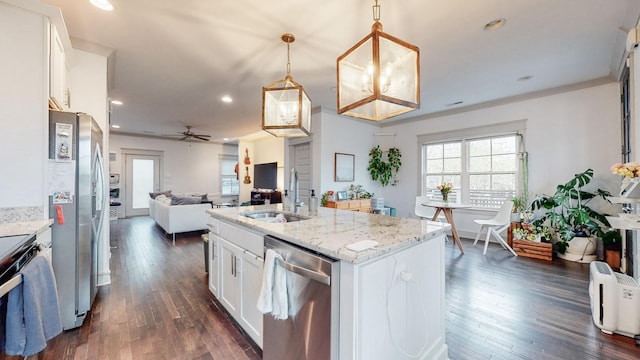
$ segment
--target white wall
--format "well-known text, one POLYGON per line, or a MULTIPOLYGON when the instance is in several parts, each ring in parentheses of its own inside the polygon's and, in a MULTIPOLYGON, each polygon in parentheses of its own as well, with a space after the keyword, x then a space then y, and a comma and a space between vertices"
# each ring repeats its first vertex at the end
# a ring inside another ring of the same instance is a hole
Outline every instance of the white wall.
MULTIPOLYGON (((44 16, 0 4, 0 30, 5 35, 0 37, 0 46, 3 54, 0 58, 0 97, 2 101, 0 108, 0 144, 0 163, 2 167, 0 179, 0 207, 26 207, 33 206, 42 207, 46 213, 47 196, 46 190, 48 147, 48 116, 47 109, 48 87, 48 69, 47 50, 48 23, 44 16)), ((43 213, 40 218, 44 218, 47 214, 43 213)))
POLYGON ((161 180, 161 191, 172 190, 173 193, 217 193, 221 192, 220 183, 219 154, 237 155, 236 145, 224 145, 215 143, 197 142, 192 142, 111 134, 110 139, 110 152, 116 152, 116 160, 110 163, 112 173, 119 173, 121 178, 120 184, 122 201, 122 195, 125 190, 124 177, 125 170, 122 152, 123 148, 133 149, 162 151, 164 175, 161 180))
POLYGON ((265 136, 253 141, 253 154, 252 165, 266 163, 277 162, 277 188, 282 191, 284 187, 284 138, 279 138, 271 135, 265 132, 265 136))
MULTIPOLYGON (((592 167, 595 173, 593 185, 615 193, 619 188, 620 179, 610 173, 609 166, 620 159, 620 124, 619 87, 616 82, 604 85, 457 114, 385 127, 383 131, 397 133, 396 143, 402 154, 402 166, 399 173, 400 187, 385 187, 381 194, 389 205, 397 208, 397 216, 414 217, 413 211, 415 196, 420 192, 420 148, 417 141, 418 135, 452 130, 523 119, 527 121, 525 142, 529 157, 529 195, 541 193, 553 194, 557 184, 566 182, 576 173, 592 167)), ((457 230, 465 236, 473 235, 478 227, 471 221, 475 218, 493 216, 472 211, 458 210, 455 215, 457 230)))
POLYGON ((240 181, 241 185, 240 202, 250 201, 250 193, 254 187, 254 176, 253 165, 258 164, 277 162, 277 183, 278 189, 282 191, 284 188, 284 159, 285 139, 276 137, 268 133, 264 133, 256 134, 240 140, 238 148, 240 167, 240 181), (244 161, 246 154, 245 149, 249 150, 250 165, 245 165, 244 161), (246 167, 252 182, 249 184, 244 184, 244 176, 247 174, 246 167))
POLYGON ((105 136, 105 140, 108 140, 108 113, 109 109, 108 105, 107 80, 107 57, 80 50, 74 49, 74 61, 70 69, 70 85, 72 90, 71 99, 71 111, 82 112, 92 115, 102 130, 105 136))
MULTIPOLYGON (((369 160, 369 152, 373 146, 380 144, 383 148, 385 144, 378 143, 383 140, 373 134, 379 134, 381 130, 376 123, 337 115, 333 112, 323 110, 318 120, 319 126, 316 131, 320 132, 318 139, 322 139, 319 149, 320 154, 318 167, 321 187, 316 186, 318 196, 329 190, 337 191, 346 190, 351 184, 362 185, 367 191, 372 192, 379 196, 382 188, 378 182, 373 182, 367 169, 369 160), (335 182, 334 166, 335 153, 353 154, 355 157, 354 182, 335 182)), ((314 141, 317 139, 314 134, 314 141)))
POLYGON ((239 180, 240 184, 239 205, 250 200, 250 192, 254 187, 253 164, 252 158, 254 153, 252 141, 240 139, 238 143, 238 147, 237 152, 239 164, 239 180), (245 160, 248 155, 251 164, 245 164, 245 160), (248 175, 250 182, 245 184, 245 179, 248 175))

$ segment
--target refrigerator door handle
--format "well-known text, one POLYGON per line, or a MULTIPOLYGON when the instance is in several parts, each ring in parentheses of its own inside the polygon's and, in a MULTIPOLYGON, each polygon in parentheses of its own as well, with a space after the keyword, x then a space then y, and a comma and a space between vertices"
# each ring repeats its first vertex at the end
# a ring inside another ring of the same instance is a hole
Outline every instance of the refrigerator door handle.
POLYGON ((95 237, 98 241, 102 232, 102 228, 104 219, 104 215, 106 211, 105 190, 105 182, 104 178, 103 161, 100 150, 100 147, 96 147, 95 156, 95 166, 94 173, 95 189, 94 187, 95 204, 94 213, 92 217, 92 225, 95 237))

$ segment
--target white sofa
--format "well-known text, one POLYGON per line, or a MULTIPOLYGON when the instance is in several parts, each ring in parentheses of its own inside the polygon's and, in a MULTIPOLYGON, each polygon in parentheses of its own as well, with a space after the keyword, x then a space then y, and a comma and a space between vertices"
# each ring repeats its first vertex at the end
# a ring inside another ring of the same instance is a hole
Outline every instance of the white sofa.
POLYGON ((175 233, 203 230, 209 229, 207 224, 209 216, 205 211, 212 208, 211 203, 205 203, 182 205, 171 205, 171 199, 161 195, 153 199, 149 199, 149 214, 164 231, 168 234, 172 234, 173 240, 173 245, 175 245, 175 233))

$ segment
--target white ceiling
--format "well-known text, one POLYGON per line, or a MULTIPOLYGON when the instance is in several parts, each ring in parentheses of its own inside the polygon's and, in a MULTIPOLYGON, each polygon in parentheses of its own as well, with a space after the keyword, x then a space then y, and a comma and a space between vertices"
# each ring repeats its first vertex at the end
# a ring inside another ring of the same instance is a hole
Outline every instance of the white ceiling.
MULTIPOLYGON (((175 134, 191 124, 195 133, 211 135, 213 141, 244 136, 261 130, 261 88, 286 76, 286 46, 279 37, 286 32, 294 33, 296 40, 291 46, 291 74, 308 92, 314 107, 336 110, 336 58, 371 31, 373 0, 279 0, 275 1, 243 0, 112 0, 115 9, 109 13, 91 6, 88 0, 42 0, 61 8, 74 48, 89 49, 96 45, 112 50, 109 98, 124 101, 124 106, 112 106, 111 123, 121 125, 120 132, 152 135, 175 134), (233 96, 233 102, 227 105, 220 100, 223 95, 233 96)), ((626 30, 636 26, 640 12, 640 1, 634 0, 380 0, 382 23, 386 32, 418 46, 421 53, 421 108, 390 121, 445 111, 538 91, 609 78, 616 80, 623 62, 626 30), (483 31, 484 24, 498 18, 506 18, 506 26, 496 31, 483 31), (524 76, 533 76, 529 81, 517 81, 524 76), (462 105, 446 106, 462 100, 462 105)))

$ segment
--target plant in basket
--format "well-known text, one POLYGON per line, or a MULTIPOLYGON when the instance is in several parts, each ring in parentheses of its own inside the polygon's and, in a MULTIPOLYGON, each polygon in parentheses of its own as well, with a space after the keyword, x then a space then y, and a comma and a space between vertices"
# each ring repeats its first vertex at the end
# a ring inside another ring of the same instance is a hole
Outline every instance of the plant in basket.
POLYGON ((531 210, 544 210, 541 217, 533 221, 533 226, 548 226, 554 229, 557 233, 556 249, 560 254, 564 254, 571 240, 575 237, 588 237, 592 236, 601 237, 605 243, 618 240, 620 236, 617 231, 613 230, 604 231, 611 226, 605 216, 588 206, 589 202, 597 197, 609 203, 610 192, 600 189, 591 192, 584 189, 591 181, 593 177, 593 169, 589 169, 577 174, 565 184, 557 185, 556 191, 552 196, 546 195, 538 195, 531 204, 531 210))

